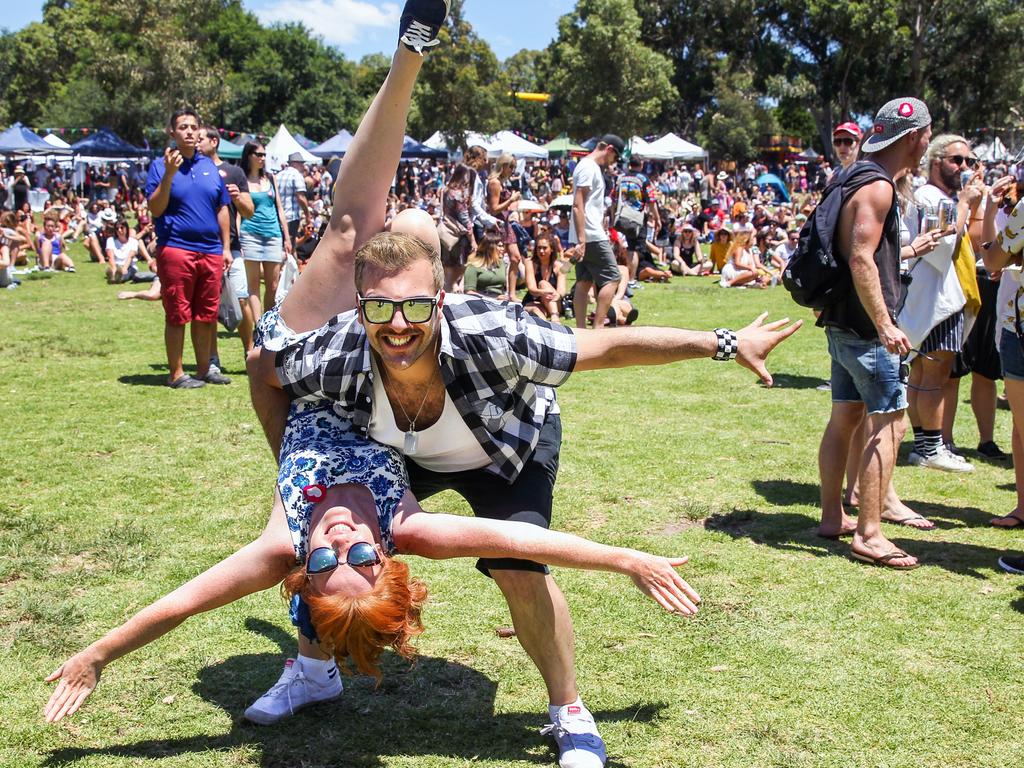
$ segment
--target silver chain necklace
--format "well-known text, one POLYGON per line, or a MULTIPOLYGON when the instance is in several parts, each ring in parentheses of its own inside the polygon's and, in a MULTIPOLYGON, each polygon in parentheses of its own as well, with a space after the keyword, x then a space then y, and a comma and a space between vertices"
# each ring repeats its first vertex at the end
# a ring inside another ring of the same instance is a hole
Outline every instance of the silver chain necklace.
MULTIPOLYGON (((408 429, 404 432, 403 453, 406 455, 412 455, 418 450, 418 436, 415 431, 416 427, 416 422, 429 396, 430 390, 430 386, 433 382, 436 376, 431 378, 419 407, 414 417, 410 419, 400 400, 396 397, 397 403, 404 417, 408 423, 408 429)), ((382 361, 380 367, 386 382, 390 380, 389 376, 386 372, 386 366, 382 361)))

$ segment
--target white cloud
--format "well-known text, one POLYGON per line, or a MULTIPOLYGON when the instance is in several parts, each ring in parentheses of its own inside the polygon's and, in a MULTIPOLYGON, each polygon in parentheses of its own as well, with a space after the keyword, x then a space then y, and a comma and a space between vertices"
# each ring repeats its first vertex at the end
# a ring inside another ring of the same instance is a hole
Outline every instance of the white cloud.
POLYGON ((397 26, 400 15, 400 5, 389 2, 380 4, 358 0, 273 0, 268 4, 254 10, 257 16, 263 24, 301 22, 316 34, 322 36, 329 44, 340 45, 350 44, 359 40, 363 31, 369 28, 394 28, 397 35, 397 26))

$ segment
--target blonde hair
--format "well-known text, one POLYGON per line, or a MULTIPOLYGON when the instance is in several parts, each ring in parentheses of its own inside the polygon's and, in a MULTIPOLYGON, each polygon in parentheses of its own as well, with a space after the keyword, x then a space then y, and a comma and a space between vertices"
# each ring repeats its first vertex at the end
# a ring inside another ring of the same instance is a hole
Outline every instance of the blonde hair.
POLYGON ((406 269, 418 260, 428 260, 432 269, 435 292, 442 289, 444 277, 443 268, 439 254, 419 238, 403 233, 382 232, 368 240, 356 253, 354 274, 357 291, 362 291, 364 270, 369 266, 375 267, 388 274, 395 273, 406 269))
POLYGON ((502 263, 502 259, 500 247, 503 241, 496 234, 488 233, 480 240, 476 251, 468 259, 469 264, 480 269, 493 269, 502 263))
POLYGON ((512 154, 506 152, 501 154, 496 161, 494 167, 489 175, 489 179, 499 179, 503 168, 507 166, 515 166, 516 160, 512 154))

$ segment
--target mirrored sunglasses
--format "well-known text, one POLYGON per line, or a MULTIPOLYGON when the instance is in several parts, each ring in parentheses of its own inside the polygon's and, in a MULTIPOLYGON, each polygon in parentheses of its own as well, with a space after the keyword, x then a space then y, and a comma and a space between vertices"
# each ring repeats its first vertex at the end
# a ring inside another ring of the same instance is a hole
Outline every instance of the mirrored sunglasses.
MULTIPOLYGON (((338 556, 334 549, 330 547, 318 547, 311 552, 307 560, 306 571, 308 575, 322 574, 332 571, 338 567, 340 563, 338 556)), ((356 542, 349 549, 345 557, 346 564, 353 567, 370 567, 380 564, 381 560, 376 548, 368 542, 356 542)))

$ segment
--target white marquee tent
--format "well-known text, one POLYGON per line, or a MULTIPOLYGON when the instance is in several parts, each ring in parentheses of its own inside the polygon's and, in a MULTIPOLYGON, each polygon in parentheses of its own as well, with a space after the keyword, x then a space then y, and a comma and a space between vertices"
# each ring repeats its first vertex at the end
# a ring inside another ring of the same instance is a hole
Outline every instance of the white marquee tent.
POLYGON ((269 170, 276 171, 282 168, 287 164, 289 155, 295 152, 300 152, 305 162, 319 165, 322 161, 299 144, 282 123, 274 136, 266 146, 267 154, 266 165, 269 170))
POLYGON ((670 132, 648 145, 650 151, 669 154, 675 160, 703 160, 706 154, 704 149, 670 132))
POLYGON ((493 157, 507 152, 518 158, 543 159, 548 159, 548 151, 520 136, 510 131, 500 131, 491 138, 491 143, 488 154, 493 157))
POLYGON ((642 137, 634 136, 629 143, 629 148, 631 155, 644 159, 653 160, 669 160, 673 159, 672 155, 666 150, 662 149, 660 150, 653 147, 654 142, 650 143, 646 142, 642 137))

